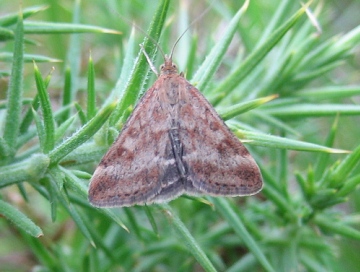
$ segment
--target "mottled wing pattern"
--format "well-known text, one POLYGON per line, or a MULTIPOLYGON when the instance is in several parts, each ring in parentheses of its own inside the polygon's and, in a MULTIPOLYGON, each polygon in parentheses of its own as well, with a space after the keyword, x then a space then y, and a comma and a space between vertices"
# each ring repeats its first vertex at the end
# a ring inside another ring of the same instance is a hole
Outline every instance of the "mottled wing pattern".
POLYGON ((185 90, 179 94, 184 103, 180 105, 179 128, 180 139, 184 146, 184 151, 183 160, 188 169, 188 175, 186 187, 187 193, 196 195, 200 191, 208 195, 237 196, 256 194, 262 187, 262 178, 258 166, 245 147, 233 133, 229 129, 218 115, 210 104, 198 90, 183 78, 181 84, 184 86, 179 89, 185 90), (193 117, 195 111, 196 113, 196 118, 193 117))
POLYGON ((183 187, 179 181, 179 177, 168 133, 171 125, 171 116, 167 113, 162 100, 164 95, 164 90, 158 79, 144 96, 134 110, 117 139, 103 158, 96 170, 91 181, 89 191, 89 200, 93 205, 101 207, 126 206, 131 206, 135 204, 140 204, 170 200, 183 192, 183 187))
POLYGON ((262 186, 261 174, 256 163, 247 150, 229 129, 201 93, 181 76, 176 73, 176 67, 172 64, 171 59, 167 58, 160 77, 147 92, 134 110, 119 136, 102 160, 96 170, 91 181, 89 191, 89 199, 92 204, 100 207, 129 206, 148 203, 168 201, 184 193, 192 195, 207 194, 217 196, 232 196, 251 195, 261 190, 262 186))

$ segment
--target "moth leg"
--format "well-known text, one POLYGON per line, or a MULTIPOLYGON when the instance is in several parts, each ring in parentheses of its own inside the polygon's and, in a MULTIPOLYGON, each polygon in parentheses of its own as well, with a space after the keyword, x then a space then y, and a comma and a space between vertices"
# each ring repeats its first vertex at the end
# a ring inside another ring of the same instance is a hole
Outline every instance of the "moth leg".
POLYGON ((158 78, 159 76, 159 74, 155 66, 151 60, 151 59, 147 53, 146 52, 144 48, 143 44, 141 44, 139 45, 143 53, 146 58, 149 65, 151 69, 157 76, 158 78))

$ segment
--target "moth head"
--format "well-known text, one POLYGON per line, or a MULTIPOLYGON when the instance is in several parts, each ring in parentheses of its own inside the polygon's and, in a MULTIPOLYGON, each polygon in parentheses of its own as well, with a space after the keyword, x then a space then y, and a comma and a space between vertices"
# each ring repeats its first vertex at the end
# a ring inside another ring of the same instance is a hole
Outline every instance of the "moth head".
POLYGON ((178 72, 177 66, 172 62, 172 58, 166 55, 165 56, 164 64, 163 64, 160 66, 160 70, 162 75, 175 74, 179 73, 178 72))

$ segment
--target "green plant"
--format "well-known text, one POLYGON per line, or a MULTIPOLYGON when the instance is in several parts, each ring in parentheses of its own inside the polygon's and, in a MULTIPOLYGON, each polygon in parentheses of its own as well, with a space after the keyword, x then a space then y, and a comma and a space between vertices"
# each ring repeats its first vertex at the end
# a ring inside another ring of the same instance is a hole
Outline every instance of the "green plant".
MULTIPOLYGON (((7 46, 0 55, 0 61, 12 61, 11 69, 5 69, 0 73, 5 77, 11 75, 7 94, 1 104, 0 163, 1 213, 8 221, 3 220, 0 226, 5 233, 15 228, 10 240, 2 236, 3 254, 10 254, 18 248, 29 250, 43 271, 74 271, 78 269, 89 271, 194 271, 200 266, 207 271, 287 271, 291 270, 318 271, 340 271, 342 266, 357 262, 356 258, 343 259, 351 238, 358 243, 352 247, 359 247, 359 204, 351 198, 360 180, 360 173, 356 168, 360 155, 359 128, 351 125, 359 121, 360 108, 355 101, 360 92, 360 85, 349 85, 354 68, 350 65, 353 51, 360 42, 359 25, 343 35, 319 35, 305 12, 307 6, 288 0, 273 4, 259 1, 245 2, 242 7, 234 2, 213 1, 214 8, 200 20, 199 41, 191 28, 177 46, 175 56, 179 56, 179 65, 193 84, 205 94, 234 132, 246 143, 262 169, 265 185, 261 195, 244 198, 198 198, 182 197, 168 204, 118 209, 95 209, 87 202, 87 185, 95 166, 117 135, 139 97, 151 84, 149 66, 136 41, 138 36, 128 23, 121 23, 122 35, 106 35, 102 33, 120 34, 110 29, 78 24, 81 7, 74 3, 73 24, 33 22, 27 18, 44 12, 44 7, 24 8, 22 13, 0 17, 0 38, 7 46), (30 46, 36 47, 37 41, 30 38, 30 34, 89 33, 96 38, 91 50, 95 60, 89 57, 86 80, 80 69, 82 47, 80 43, 84 36, 73 35, 67 47, 57 34, 54 39, 44 36, 50 52, 67 60, 60 77, 53 72, 44 78, 37 68, 58 60, 43 54, 30 55, 25 53, 30 46), (213 34, 216 28, 225 22, 226 26, 219 37, 213 34), (56 103, 55 91, 61 89, 62 103, 56 103), (337 76, 338 66, 347 70, 346 76, 337 76), (339 203, 353 204, 353 208, 340 209, 339 203), (121 49, 111 52, 108 44, 118 45, 121 49), (26 62, 34 63, 31 68, 23 66, 26 62), (64 82, 61 88, 56 85, 56 81, 64 82), (241 42, 232 40, 240 34, 241 42), (337 256, 335 248, 344 250, 337 256), (36 86, 36 93, 31 92, 31 86, 36 86), (12 245, 13 237, 17 237, 17 243, 12 245), (86 93, 80 90, 86 86, 86 93), (100 102, 97 110, 96 99, 100 102)), ((100 22, 117 24, 122 21, 117 14, 104 10, 121 10, 125 17, 152 18, 144 43, 145 51, 155 60, 157 39, 169 51, 172 41, 190 24, 188 19, 190 8, 185 1, 179 3, 161 0, 155 5, 141 1, 104 1, 96 8, 84 4, 83 14, 96 10, 100 22), (167 27, 166 20, 171 12, 180 16, 173 20, 180 26, 179 34, 174 34, 174 26, 167 27)), ((60 13, 68 14, 66 9, 49 0, 50 8, 57 8, 51 21, 60 13)), ((322 10, 321 4, 313 3, 314 14, 324 21, 322 10)))

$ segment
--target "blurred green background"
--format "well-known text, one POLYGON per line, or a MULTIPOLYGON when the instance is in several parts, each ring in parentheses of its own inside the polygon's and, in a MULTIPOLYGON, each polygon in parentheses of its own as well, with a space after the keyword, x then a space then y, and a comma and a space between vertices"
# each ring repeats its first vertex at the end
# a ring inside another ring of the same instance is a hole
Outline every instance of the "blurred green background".
MULTIPOLYGON (((288 150, 283 145, 278 149, 270 144, 254 142, 247 145, 263 170, 265 185, 270 189, 256 196, 227 200, 232 208, 226 209, 227 202, 207 198, 199 201, 182 197, 172 202, 167 206, 114 209, 113 213, 131 232, 126 231, 107 214, 93 208, 70 187, 62 193, 52 192, 62 197, 55 209, 50 197, 42 197, 40 188, 50 188, 42 183, 35 190, 26 184, 27 202, 16 186, 1 186, 1 199, 22 212, 42 229, 43 237, 33 237, 4 217, 0 219, 0 271, 165 271, 212 271, 197 255, 188 246, 190 239, 181 229, 183 223, 218 271, 272 271, 264 263, 269 262, 275 271, 359 271, 360 232, 360 193, 358 189, 348 193, 336 203, 329 203, 341 188, 322 180, 348 155, 335 153, 322 160, 323 153, 288 150), (231 219, 231 209, 241 220, 261 253, 256 254, 248 245, 235 226, 238 221, 231 219), (298 174, 309 184, 315 179, 314 195, 303 193, 298 174), (323 172, 318 169, 320 160, 324 166, 323 172), (334 222, 334 229, 323 222, 334 222), (266 256, 266 261, 259 261, 260 256, 266 256), (273 185, 278 194, 272 194, 273 185), (337 224, 350 226, 351 230, 337 224)), ((315 105, 359 105, 359 37, 348 46, 336 41, 359 26, 360 1, 313 1, 311 9, 322 29, 320 34, 305 15, 249 73, 233 91, 222 97, 220 93, 212 92, 260 46, 259 40, 270 37, 266 31, 274 23, 271 34, 301 8, 301 1, 251 1, 219 66, 204 92, 219 111, 226 110, 230 105, 275 94, 281 98, 257 114, 245 113, 232 128, 246 129, 246 124, 264 133, 316 144, 324 145, 334 123, 338 122, 332 147, 352 151, 360 144, 359 110, 355 109, 353 113, 305 116, 289 117, 275 111, 278 102, 280 107, 311 102, 315 105), (302 96, 301 101, 296 103, 297 92, 338 86, 346 87, 353 86, 357 95, 335 95, 327 99, 302 96), (264 121, 267 114, 278 118, 286 127, 281 129, 269 120, 269 125, 264 121), (313 53, 313 62, 296 66, 313 53), (331 51, 342 46, 344 50, 332 56, 331 51), (315 62, 319 57, 329 55, 324 62, 315 62), (333 42, 335 47, 325 46, 333 42), (291 127, 296 133, 288 133, 291 127)), ((94 64, 97 105, 99 109, 113 92, 129 54, 129 42, 133 47, 133 62, 145 35, 137 28, 131 44, 131 21, 146 32, 161 1, 118 1, 114 0, 64 1, 1 1, 0 3, 0 16, 16 13, 21 5, 23 9, 44 5, 44 9, 24 21, 32 21, 78 23, 119 31, 121 35, 105 33, 59 33, 25 34, 24 53, 45 56, 61 61, 55 62, 36 62, 44 78, 51 73, 48 91, 54 112, 62 108, 66 69, 71 69, 73 94, 72 100, 86 108, 90 51, 94 64)), ((189 79, 196 78, 196 72, 214 47, 221 39, 235 13, 242 7, 243 1, 181 1, 171 1, 159 43, 164 52, 169 52, 175 41, 190 24, 211 5, 209 11, 194 24, 179 42, 174 54, 174 60, 189 79)), ((92 163, 80 164, 67 161, 60 166, 72 171, 87 184, 89 177, 82 173, 91 173, 107 147, 105 143, 92 163)), ((33 65, 30 61, 24 65, 23 98, 33 98, 37 92, 33 65)), ((5 102, 12 63, 0 58, 0 99, 5 102)), ((12 39, 0 42, 0 53, 13 51, 14 44, 12 39)), ((35 136, 17 151, 24 154, 38 144, 35 136)), ((351 177, 343 177, 343 181, 359 178, 359 170, 355 163, 351 177)), ((76 125, 65 134, 64 140, 82 126, 78 119, 76 125)), ((154 82, 155 76, 150 73, 142 92, 154 82)), ((5 116, 5 106, 1 106, 0 115, 5 116)), ((8 164, 22 161, 16 158, 8 164)), ((127 70, 129 78, 133 66, 127 70)), ((110 130, 110 141, 115 132, 110 130)), ((163 61, 159 56, 156 65, 163 61)))

